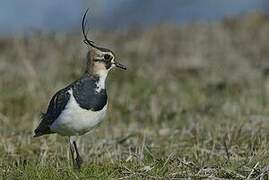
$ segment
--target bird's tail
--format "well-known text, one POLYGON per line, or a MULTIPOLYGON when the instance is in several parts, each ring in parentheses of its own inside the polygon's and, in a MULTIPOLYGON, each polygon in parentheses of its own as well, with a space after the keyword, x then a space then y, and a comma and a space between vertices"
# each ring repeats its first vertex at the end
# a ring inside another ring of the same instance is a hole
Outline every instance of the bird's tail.
POLYGON ((41 126, 41 124, 35 129, 34 133, 35 133, 33 137, 37 137, 42 136, 48 134, 50 134, 55 133, 51 131, 49 127, 50 126, 41 126))
POLYGON ((50 134, 53 133, 50 129, 50 128, 46 121, 43 120, 47 117, 46 116, 43 112, 41 115, 41 121, 37 128, 34 130, 34 134, 35 133, 33 137, 38 137, 46 134, 50 134))
POLYGON ((38 137, 43 135, 44 134, 39 131, 36 131, 35 129, 35 133, 33 137, 38 137))

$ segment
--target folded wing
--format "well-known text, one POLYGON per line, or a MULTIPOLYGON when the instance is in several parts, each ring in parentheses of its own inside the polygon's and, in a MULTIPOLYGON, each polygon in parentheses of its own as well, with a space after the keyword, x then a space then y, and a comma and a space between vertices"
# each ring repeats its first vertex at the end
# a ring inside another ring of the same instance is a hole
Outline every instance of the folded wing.
POLYGON ((70 95, 68 91, 71 87, 68 87, 59 91, 54 95, 50 101, 48 108, 46 113, 42 114, 41 121, 39 125, 35 130, 35 134, 34 137, 42 136, 42 135, 54 133, 50 129, 51 124, 56 120, 63 110, 64 110, 67 103, 69 101, 70 95))

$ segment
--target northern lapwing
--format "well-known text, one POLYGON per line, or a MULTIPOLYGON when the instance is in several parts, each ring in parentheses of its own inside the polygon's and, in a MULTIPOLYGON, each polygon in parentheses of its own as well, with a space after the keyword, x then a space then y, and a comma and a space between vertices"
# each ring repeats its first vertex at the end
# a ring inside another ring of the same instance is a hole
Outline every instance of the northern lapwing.
POLYGON ((55 133, 65 136, 69 136, 69 141, 71 154, 74 166, 80 169, 81 165, 83 161, 78 151, 77 145, 74 137, 82 135, 88 132, 99 124, 104 119, 107 108, 107 96, 105 84, 107 75, 110 70, 116 67, 126 70, 126 67, 115 60, 115 56, 113 52, 106 48, 96 46, 94 42, 88 39, 87 34, 85 31, 86 23, 85 19, 88 11, 87 9, 83 16, 82 23, 82 31, 84 38, 84 43, 88 45, 89 49, 87 55, 86 71, 80 78, 64 88, 58 91, 51 99, 46 113, 42 114, 41 121, 38 127, 36 128, 34 137, 38 137, 43 135, 55 133), (74 152, 77 154, 75 159, 74 152))

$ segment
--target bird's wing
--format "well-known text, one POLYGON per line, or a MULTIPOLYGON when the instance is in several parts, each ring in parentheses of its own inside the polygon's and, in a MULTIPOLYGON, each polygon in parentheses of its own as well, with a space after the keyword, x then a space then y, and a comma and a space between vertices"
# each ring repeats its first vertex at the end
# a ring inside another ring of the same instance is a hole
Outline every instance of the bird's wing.
POLYGON ((58 117, 65 108, 66 105, 69 100, 70 96, 69 92, 67 91, 72 87, 68 87, 59 91, 54 95, 50 101, 48 108, 46 113, 42 114, 41 121, 38 127, 36 128, 35 133, 35 137, 43 135, 52 133, 49 127, 58 117))
POLYGON ((66 105, 69 100, 70 96, 70 93, 68 92, 69 88, 67 88, 59 91, 53 96, 49 104, 47 112, 45 115, 48 120, 49 118, 49 120, 51 124, 55 119, 59 118, 58 117, 64 109, 66 105))

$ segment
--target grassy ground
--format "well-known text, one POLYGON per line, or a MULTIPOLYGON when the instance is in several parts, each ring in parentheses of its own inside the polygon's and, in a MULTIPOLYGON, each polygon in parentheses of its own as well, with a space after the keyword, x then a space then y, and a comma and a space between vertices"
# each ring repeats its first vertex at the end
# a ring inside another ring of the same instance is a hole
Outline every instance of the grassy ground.
POLYGON ((108 78, 109 108, 108 116, 100 127, 80 139, 79 146, 85 162, 81 172, 74 171, 71 165, 66 138, 54 135, 33 139, 32 132, 39 121, 40 112, 45 111, 48 102, 53 93, 79 77, 83 71, 86 48, 82 43, 80 35, 56 34, 34 34, 31 38, 19 37, 12 39, 1 39, 0 46, 0 179, 87 179, 92 178, 109 179, 113 178, 128 179, 187 179, 215 179, 219 178, 230 179, 268 179, 269 163, 269 57, 269 21, 267 17, 256 15, 251 15, 237 19, 228 19, 222 22, 209 25, 194 24, 178 27, 166 25, 149 29, 107 34, 101 33, 93 33, 89 35, 100 45, 106 45, 115 51, 120 61, 129 67, 128 71, 113 71, 108 78))

